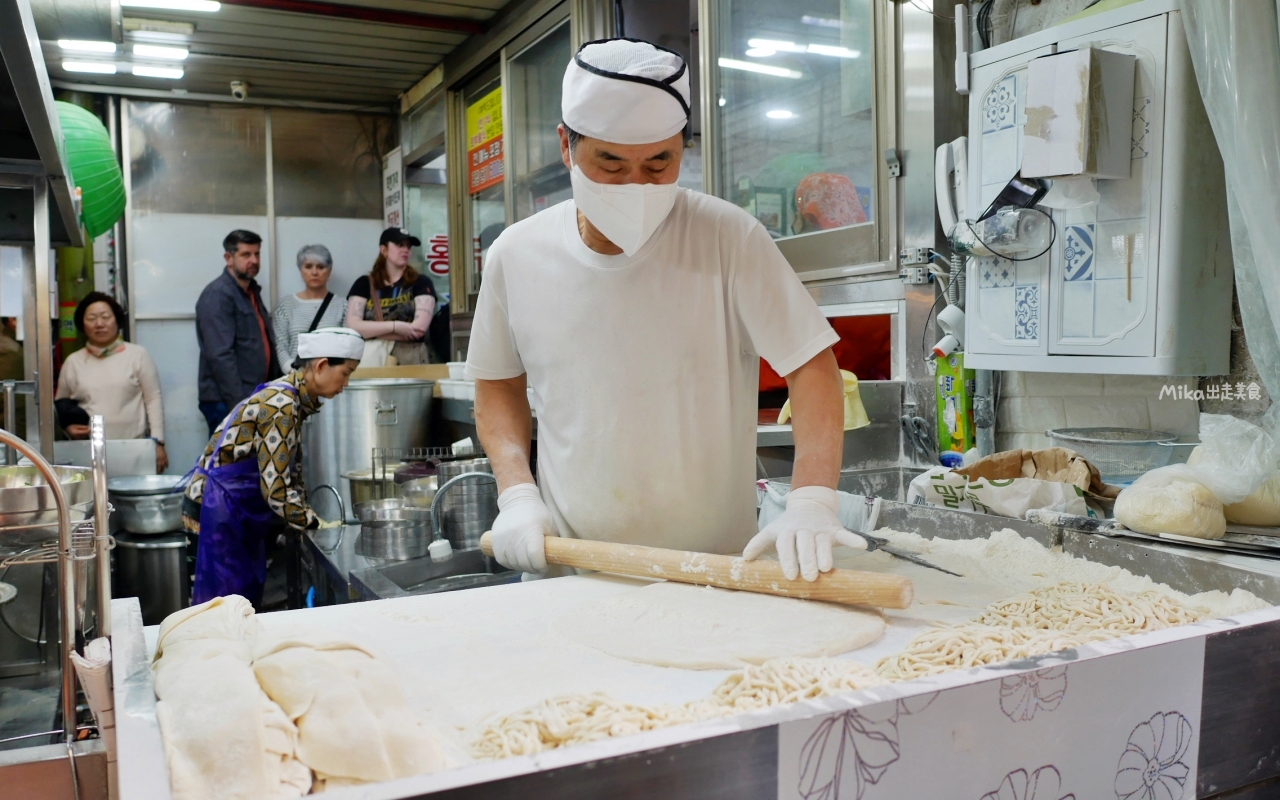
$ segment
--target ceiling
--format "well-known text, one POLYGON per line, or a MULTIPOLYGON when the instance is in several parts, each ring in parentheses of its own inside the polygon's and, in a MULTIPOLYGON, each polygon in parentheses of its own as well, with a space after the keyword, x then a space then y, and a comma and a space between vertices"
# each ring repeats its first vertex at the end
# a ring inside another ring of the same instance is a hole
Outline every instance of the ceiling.
POLYGON ((507 0, 344 0, 223 0, 220 10, 210 13, 134 7, 123 7, 123 41, 114 54, 66 52, 56 43, 57 32, 40 29, 45 62, 54 85, 75 84, 230 97, 232 80, 248 83, 248 101, 305 101, 390 109, 400 94, 414 85, 468 37, 481 32, 507 0), (136 43, 187 48, 190 53, 183 62, 138 56, 132 51, 136 43), (71 60, 117 64, 118 73, 111 75, 66 71, 62 62, 71 60), (182 69, 184 73, 178 80, 131 75, 131 64, 182 69))

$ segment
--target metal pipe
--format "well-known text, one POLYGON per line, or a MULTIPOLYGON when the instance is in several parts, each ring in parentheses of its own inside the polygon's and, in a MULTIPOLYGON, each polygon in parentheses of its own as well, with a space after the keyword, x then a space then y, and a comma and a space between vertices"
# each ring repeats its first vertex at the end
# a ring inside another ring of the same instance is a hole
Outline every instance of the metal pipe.
POLYGON ((430 30, 461 33, 471 35, 483 33, 487 27, 477 20, 367 7, 347 5, 309 0, 222 0, 233 5, 297 13, 409 26, 430 30))
POLYGON ((13 448, 28 458, 47 483, 53 495, 58 517, 58 565, 61 649, 62 689, 62 709, 65 741, 74 741, 77 720, 76 709, 77 690, 75 669, 70 657, 76 646, 75 624, 76 608, 70 515, 66 497, 57 475, 48 461, 28 443, 6 431, 0 431, 0 444, 13 448))
POLYGON ((112 595, 111 587, 109 515, 110 509, 107 485, 105 433, 104 418, 100 415, 92 415, 90 423, 90 446, 94 485, 94 539, 97 574, 97 633, 99 637, 109 637, 111 633, 110 606, 112 595))
MULTIPOLYGON (((3 389, 5 406, 4 417, 4 430, 18 436, 16 429, 16 382, 12 380, 4 380, 3 389)), ((11 447, 5 447, 5 464, 13 467, 17 462, 16 450, 11 447)))
POLYGON ((975 441, 979 456, 984 457, 995 453, 994 437, 996 416, 993 399, 993 374, 991 370, 977 369, 975 373, 974 415, 975 441))
POLYGON ((52 324, 54 308, 51 302, 51 285, 49 199, 48 181, 38 180, 33 184, 34 206, 34 237, 33 252, 34 280, 31 285, 34 290, 34 324, 27 327, 35 333, 34 338, 24 344, 35 350, 36 407, 38 424, 38 443, 42 456, 50 461, 54 458, 53 383, 53 355, 52 324))

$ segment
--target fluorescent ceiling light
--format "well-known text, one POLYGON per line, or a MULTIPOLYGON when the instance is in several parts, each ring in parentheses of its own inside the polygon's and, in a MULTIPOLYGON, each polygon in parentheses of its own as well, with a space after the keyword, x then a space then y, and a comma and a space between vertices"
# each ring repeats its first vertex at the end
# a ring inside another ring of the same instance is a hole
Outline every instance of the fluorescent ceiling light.
POLYGON ((794 70, 721 57, 718 61, 718 65, 723 68, 740 70, 773 76, 794 79, 802 78, 802 73, 794 70))
POLYGON ((793 112, 783 109, 774 109, 766 112, 766 116, 771 119, 780 120, 792 119, 796 116, 793 112))
POLYGON ((111 63, 95 62, 64 61, 62 64, 63 69, 69 72, 96 73, 97 74, 115 74, 117 71, 116 65, 111 63))
POLYGON ((133 55, 161 59, 182 61, 186 59, 189 51, 185 48, 161 46, 148 44, 135 44, 133 47, 133 55))
POLYGON ((132 74, 136 76, 167 79, 179 79, 183 77, 184 71, 179 68, 164 67, 141 65, 134 65, 132 68, 132 74))
POLYGON ((148 8, 181 11, 204 12, 208 13, 217 12, 220 8, 221 4, 215 0, 121 0, 121 7, 148 8))
POLYGON ((58 44, 61 49, 68 51, 82 52, 113 53, 117 50, 115 43, 107 41, 75 40, 59 39, 58 44))
POLYGON ((726 104, 726 98, 722 97, 721 96, 718 100, 718 106, 723 108, 726 104))
POLYGON ((748 45, 753 48, 760 48, 769 49, 777 51, 802 53, 807 51, 805 46, 793 42, 782 40, 760 39, 753 38, 748 41, 748 45))
POLYGON ((845 58, 858 58, 860 55, 860 51, 849 49, 841 46, 837 46, 816 44, 810 44, 807 49, 809 53, 845 58))
POLYGON ((756 47, 746 49, 745 53, 748 57, 757 58, 761 58, 770 57, 776 54, 776 50, 768 48, 756 47))

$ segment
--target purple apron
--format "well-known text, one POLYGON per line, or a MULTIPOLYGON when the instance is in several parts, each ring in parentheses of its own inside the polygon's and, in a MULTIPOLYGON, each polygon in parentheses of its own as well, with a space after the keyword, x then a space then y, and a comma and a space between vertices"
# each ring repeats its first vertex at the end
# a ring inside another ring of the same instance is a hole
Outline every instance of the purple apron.
MULTIPOLYGON (((196 605, 220 596, 235 594, 245 597, 257 608, 261 603, 266 574, 266 537, 276 515, 270 508, 261 491, 257 458, 249 457, 233 463, 206 470, 197 465, 193 472, 200 472, 205 478, 201 508, 192 605, 196 605)), ((287 383, 263 383, 254 393, 274 384, 298 394, 296 387, 287 383)), ((230 425, 225 425, 215 450, 220 450, 230 425)), ((247 400, 237 405, 228 418, 239 415, 247 400)))

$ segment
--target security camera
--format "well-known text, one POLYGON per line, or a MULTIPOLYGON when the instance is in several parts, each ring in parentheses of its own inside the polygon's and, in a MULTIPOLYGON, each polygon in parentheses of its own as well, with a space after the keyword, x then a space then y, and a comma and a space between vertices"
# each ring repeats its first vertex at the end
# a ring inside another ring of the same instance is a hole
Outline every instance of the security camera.
POLYGON ((249 93, 249 86, 245 81, 230 81, 230 88, 233 98, 239 101, 244 101, 247 97, 249 93))

